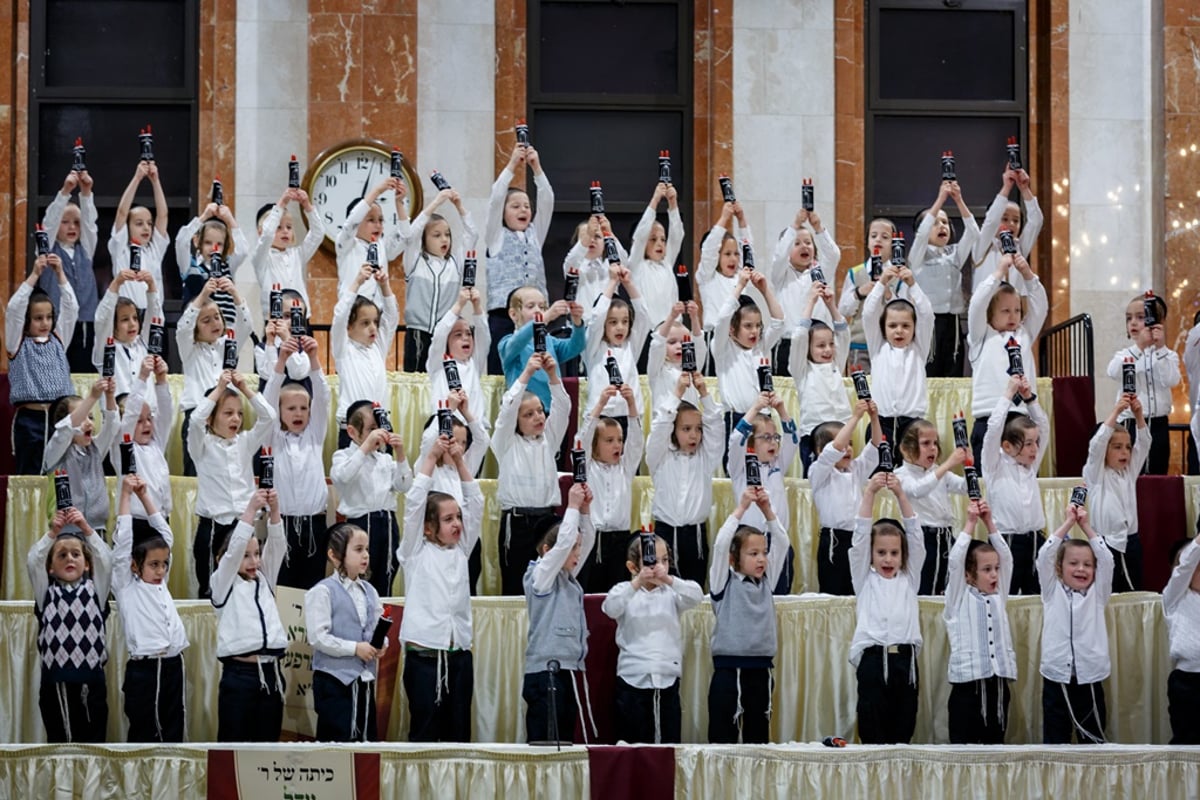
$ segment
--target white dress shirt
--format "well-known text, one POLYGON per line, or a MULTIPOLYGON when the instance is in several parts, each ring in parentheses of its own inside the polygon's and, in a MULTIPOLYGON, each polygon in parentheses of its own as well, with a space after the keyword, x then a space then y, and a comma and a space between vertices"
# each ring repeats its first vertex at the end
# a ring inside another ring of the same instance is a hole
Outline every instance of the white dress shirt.
POLYGON ((287 646, 287 635, 280 620, 275 595, 277 578, 288 548, 282 523, 267 523, 267 538, 262 544, 260 566, 254 579, 249 581, 239 575, 241 562, 250 538, 255 535, 254 527, 240 520, 229 537, 227 549, 211 578, 212 601, 217 617, 217 657, 221 658, 254 654, 264 651, 282 652, 287 646))
MULTIPOLYGON (((799 231, 790 225, 780 236, 776 244, 770 267, 769 278, 784 312, 787 329, 793 329, 800 324, 807 306, 812 285, 811 266, 801 271, 790 264, 790 253, 799 231)), ((813 266, 820 265, 827 280, 832 281, 836 276, 842 252, 826 228, 819 233, 812 233, 818 259, 814 259, 813 266)), ((813 311, 813 317, 833 328, 833 318, 824 302, 818 302, 813 311)))
POLYGON ((950 494, 966 495, 966 482, 964 478, 949 471, 939 480, 936 475, 937 465, 927 469, 907 461, 896 470, 896 474, 913 507, 914 512, 923 526, 940 528, 956 526, 954 513, 950 499, 950 494))
POLYGON ((546 417, 543 434, 530 437, 517 433, 517 417, 525 391, 525 384, 518 379, 504 394, 493 432, 491 447, 499 463, 499 478, 497 482, 497 497, 502 509, 556 507, 562 502, 557 474, 556 457, 566 431, 572 411, 570 399, 561 382, 550 383, 551 407, 546 417))
MULTIPOLYGON (((141 268, 147 271, 153 276, 156 286, 163 287, 162 262, 166 251, 170 244, 170 239, 155 226, 152 230, 150 241, 141 243, 141 268)), ((114 224, 108 243, 112 266, 112 275, 114 279, 122 271, 130 268, 129 225, 124 225, 118 230, 114 224)), ((147 284, 139 281, 130 281, 121 286, 120 295, 132 299, 139 309, 147 309, 147 284)))
MULTIPOLYGON (((595 305, 585 318, 585 340, 584 361, 587 366, 587 397, 583 407, 589 413, 606 387, 610 385, 606 362, 610 353, 616 360, 624 382, 630 384, 640 392, 640 384, 637 363, 650 328, 650 313, 644 300, 640 297, 631 300, 633 315, 632 325, 624 343, 618 347, 604 340, 606 316, 611 306, 612 297, 601 294, 595 305)), ((627 416, 632 413, 623 397, 618 394, 609 400, 602 413, 614 417, 627 416)))
POLYGON ((641 689, 665 689, 673 685, 682 675, 683 642, 679 617, 685 611, 698 605, 703 598, 703 589, 695 582, 674 576, 672 584, 634 590, 631 582, 621 582, 612 587, 602 605, 603 612, 617 622, 616 641, 619 648, 617 675, 629 685, 641 689))
POLYGON ((827 421, 849 422, 852 411, 842 369, 849 354, 850 330, 845 320, 831 326, 834 334, 835 354, 832 362, 819 364, 810 361, 808 355, 812 321, 802 319, 793 331, 789 360, 789 370, 798 389, 799 413, 797 424, 800 436, 808 436, 820 424, 827 421))
POLYGON ((759 306, 764 325, 760 337, 753 348, 747 349, 736 343, 729 334, 731 318, 739 306, 738 297, 730 293, 717 315, 712 342, 713 356, 716 368, 722 404, 731 411, 744 411, 750 408, 759 394, 757 371, 762 359, 770 360, 773 347, 783 335, 784 323, 782 319, 769 318, 767 307, 759 306))
POLYGON ((979 227, 973 216, 962 217, 963 232, 959 241, 942 246, 930 245, 929 241, 936 218, 934 214, 926 214, 916 232, 908 254, 908 265, 917 281, 927 296, 935 314, 964 314, 967 306, 962 287, 962 270, 979 236, 979 227))
MULTIPOLYGON (((185 411, 195 408, 217 383, 224 368, 225 336, 221 336, 213 343, 202 342, 195 339, 195 329, 200 309, 190 302, 182 312, 177 325, 176 337, 184 374, 184 384, 180 400, 180 408, 185 411)), ((243 299, 238 308, 237 318, 232 322, 225 320, 226 329, 232 328, 239 351, 247 340, 253 327, 249 310, 243 299)))
POLYGON ((1123 471, 1106 467, 1107 446, 1115 430, 1106 424, 1102 424, 1089 442, 1087 461, 1083 469, 1083 479, 1089 489, 1088 504, 1091 525, 1096 532, 1102 535, 1109 546, 1120 552, 1125 553, 1129 534, 1138 534, 1138 511, 1136 487, 1137 479, 1149 454, 1152 438, 1148 427, 1138 429, 1129 464, 1123 471))
POLYGON ((640 416, 629 416, 628 429, 620 460, 615 464, 606 464, 593 460, 592 449, 596 422, 594 417, 589 416, 579 433, 580 443, 586 455, 588 482, 593 494, 590 510, 590 516, 595 527, 601 531, 628 531, 631 527, 632 482, 640 467, 645 442, 642 432, 640 416))
MULTIPOLYGON (((1010 337, 1015 339, 1021 347, 1023 369, 1031 386, 1035 385, 1037 364, 1032 347, 1033 342, 1040 331, 1048 313, 1048 303, 1045 291, 1037 276, 1028 281, 1016 277, 1018 291, 1026 296, 1026 315, 1017 330, 1010 332, 1001 332, 992 327, 987 318, 988 305, 1000 286, 992 274, 979 284, 971 298, 968 313, 968 353, 972 367, 972 415, 976 418, 989 415, 1007 389, 1009 360, 1005 347, 1010 337)), ((1014 409, 1024 413, 1023 406, 1014 409)))
MULTIPOLYGON (((462 388, 472 409, 482 414, 484 406, 484 397, 480 375, 486 374, 487 357, 491 343, 491 338, 488 320, 485 314, 475 315, 471 308, 464 308, 461 318, 473 328, 474 345, 470 359, 466 362, 455 360, 462 388)), ((451 308, 438 322, 433 331, 426 364, 426 368, 431 384, 431 414, 436 412, 438 402, 446 400, 450 395, 443 362, 448 352, 448 338, 453 327, 460 318, 451 308)), ((485 429, 489 423, 486 419, 481 419, 485 429)))
POLYGON ((269 437, 271 428, 278 425, 276 413, 257 392, 249 396, 249 402, 257 416, 253 428, 226 439, 208 431, 207 419, 214 409, 214 403, 206 396, 196 408, 188 432, 188 447, 196 467, 197 487, 195 511, 198 516, 210 518, 222 524, 228 524, 243 513, 255 490, 252 458, 269 437))
MULTIPOLYGON (((360 295, 369 298, 377 307, 382 304, 384 296, 376 280, 372 277, 365 280, 355 293, 352 287, 355 277, 367 261, 369 242, 357 237, 357 229, 371 208, 364 198, 355 205, 339 231, 335 241, 338 269, 338 297, 360 295)), ((382 239, 376 244, 380 262, 389 263, 402 255, 411 233, 409 219, 401 218, 390 233, 385 230, 382 239)), ((382 209, 384 214, 393 213, 393 209, 382 209)))
POLYGON ((398 460, 382 450, 375 450, 368 454, 363 452, 360 445, 352 442, 348 447, 334 452, 329 475, 338 495, 338 512, 348 519, 364 516, 376 511, 395 511, 396 505, 395 493, 408 491, 413 479, 412 471, 407 461, 403 459, 398 460))
POLYGON ((872 392, 881 416, 925 417, 928 407, 925 367, 932 342, 934 315, 929 302, 919 285, 909 286, 908 299, 916 308, 916 322, 914 336, 908 347, 897 348, 887 340, 880 328, 884 312, 883 296, 885 288, 883 282, 877 282, 865 300, 862 311, 864 332, 871 358, 872 392))
POLYGON ((903 519, 908 546, 907 562, 894 578, 885 578, 873 569, 870 543, 873 520, 859 517, 855 521, 849 558, 852 581, 856 597, 856 625, 850 648, 850 662, 857 668, 864 650, 876 645, 912 644, 918 654, 923 643, 919 622, 917 595, 925 552, 923 535, 916 517, 903 519))
MULTIPOLYGON (((975 268, 972 294, 978 291, 984 277, 993 275, 997 268, 1001 254, 998 234, 1004 212, 1010 200, 1006 194, 997 194, 987 211, 972 250, 973 261, 975 268)), ((1034 197, 1024 203, 1026 219, 1015 242, 1020 253, 1027 258, 1031 252, 1042 227, 1044 219, 1038 200, 1034 197)), ((1015 268, 1010 268, 1008 280, 1021 290, 1018 280, 1019 274, 1015 268)))
POLYGON ((1194 538, 1179 554, 1179 563, 1175 566, 1162 594, 1162 602, 1169 635, 1169 652, 1173 668, 1200 674, 1200 594, 1190 588, 1190 583, 1200 561, 1200 547, 1194 538))
MULTIPOLYGON (((308 426, 298 434, 283 430, 278 423, 272 426, 267 441, 274 459, 274 479, 279 498, 280 513, 285 516, 311 516, 325 513, 328 491, 325 478, 323 451, 329 417, 330 389, 320 368, 312 372, 312 393, 308 426)), ((278 408, 284 373, 274 372, 263 393, 264 401, 273 408, 278 408)))
POLYGON ((269 317, 270 291, 277 283, 283 290, 292 289, 300 294, 307 309, 312 309, 307 287, 308 263, 319 248, 325 236, 325 226, 316 209, 305 212, 307 232, 300 244, 281 250, 273 247, 274 238, 286 208, 276 204, 263 219, 260 235, 251 254, 251 261, 260 290, 262 315, 264 319, 269 317))
POLYGON ((655 207, 648 205, 635 229, 630 249, 628 265, 635 284, 644 300, 647 310, 647 328, 660 324, 668 315, 672 306, 679 300, 678 288, 673 267, 678 257, 685 233, 683 222, 678 208, 668 210, 668 223, 666 231, 666 248, 662 260, 654 261, 645 257, 645 250, 657 215, 655 207))
POLYGON ((853 530, 854 521, 861 501, 863 488, 872 473, 878 465, 878 448, 870 442, 866 443, 861 453, 852 460, 850 470, 843 472, 836 465, 846 453, 835 448, 831 441, 821 451, 809 469, 809 479, 820 526, 840 530, 853 530))
POLYGON ((943 616, 950 645, 948 676, 950 683, 964 683, 996 676, 1010 680, 1017 680, 1016 659, 1006 611, 1006 605, 1013 566, 1011 551, 1001 535, 995 534, 988 536, 999 557, 999 577, 996 594, 984 594, 966 581, 965 562, 972 535, 964 530, 958 536, 948 555, 946 592, 943 616))
MULTIPOLYGON (((304 617, 308 641, 314 650, 319 650, 331 656, 347 658, 355 655, 359 641, 339 638, 332 632, 332 603, 329 587, 322 582, 315 585, 306 592, 304 598, 304 617)), ((359 622, 365 625, 369 606, 366 588, 370 584, 364 579, 351 579, 336 571, 333 576, 344 588, 351 599, 359 622)), ((361 681, 372 681, 376 679, 375 664, 367 664, 357 676, 361 681)), ((388 645, 385 638, 383 650, 388 645)))
MULTIPOLYGON (((169 469, 165 457, 165 447, 173 432, 174 409, 170 386, 166 383, 154 383, 154 392, 157 398, 157 407, 152 413, 152 431, 150 440, 144 446, 133 441, 133 451, 138 473, 147 486, 154 505, 164 517, 169 516, 173 508, 169 469)), ((120 447, 126 434, 132 437, 145 402, 143 394, 145 387, 141 382, 135 383, 130 394, 125 401, 125 408, 117 435, 110 446, 110 459, 115 465, 120 465, 120 447)), ((132 514, 135 518, 144 519, 148 517, 140 498, 135 495, 130 497, 132 514)))
POLYGON ((655 488, 652 505, 652 517, 674 527, 701 524, 709 518, 712 504, 712 480, 714 472, 720 463, 724 449, 722 406, 709 396, 702 410, 703 439, 694 454, 684 453, 671 443, 680 400, 672 393, 655 411, 646 445, 646 460, 655 488))
MULTIPOLYGON (((121 619, 130 658, 171 658, 178 655, 190 645, 182 622, 169 591, 167 574, 160 585, 146 583, 131 571, 133 539, 132 516, 122 515, 117 517, 117 528, 113 551, 113 568, 112 587, 121 619)), ((161 514, 156 513, 149 518, 150 524, 165 541, 168 549, 173 547, 172 531, 161 514)))
MULTIPOLYGON (((139 333, 132 341, 125 343, 114 340, 115 351, 114 368, 115 395, 129 394, 132 386, 138 379, 143 361, 148 354, 149 331, 152 318, 164 318, 160 292, 146 292, 147 310, 139 333)), ((101 299, 96 308, 95 317, 95 332, 92 361, 98 372, 102 370, 104 353, 108 338, 113 336, 118 295, 110 288, 101 299)), ((153 393, 146 392, 146 396, 153 406, 153 393)), ((145 379, 148 384, 154 381, 153 373, 145 379)))
POLYGON ((1111 667, 1105 618, 1105 608, 1111 594, 1114 559, 1101 536, 1088 541, 1095 558, 1094 581, 1086 591, 1080 592, 1068 588, 1056 573, 1057 552, 1064 542, 1059 536, 1051 536, 1041 547, 1037 556, 1037 567, 1043 604, 1040 674, 1046 679, 1060 683, 1069 683, 1074 676, 1080 685, 1100 682, 1109 676, 1111 667))
POLYGON ((1001 397, 991 416, 981 451, 981 465, 987 484, 987 493, 997 529, 1002 533, 1021 533, 1044 530, 1046 522, 1037 475, 1049 443, 1050 433, 1048 419, 1037 401, 1024 404, 1037 427, 1039 436, 1038 452, 1033 463, 1027 467, 1020 464, 1014 458, 1003 451, 1001 444, 1007 414, 1011 406, 1011 400, 1001 397))
MULTIPOLYGON (((1168 416, 1172 407, 1172 389, 1182 381, 1178 354, 1170 347, 1153 347, 1143 350, 1134 344, 1116 351, 1107 368, 1107 376, 1116 381, 1116 401, 1122 396, 1122 369, 1126 358, 1132 359, 1135 369, 1137 396, 1141 403, 1146 418, 1168 416)), ((1132 410, 1124 410, 1119 417, 1121 421, 1133 418, 1132 410)))
MULTIPOLYGON (((680 361, 671 362, 666 360, 667 340, 655 330, 651 332, 647 364, 647 372, 651 393, 651 409, 659 407, 674 391, 682 372, 682 365, 680 361)), ((693 337, 692 342, 694 346, 698 374, 703 375, 707 360, 708 352, 703 336, 693 337)), ((685 390, 682 399, 698 406, 700 405, 699 395, 694 386, 689 385, 685 390)))
POLYGON ((334 310, 330 333, 330 339, 339 377, 339 393, 336 416, 339 422, 345 422, 348 409, 355 401, 366 400, 383 403, 387 395, 387 374, 385 361, 395 334, 399 318, 399 313, 395 295, 382 297, 382 306, 376 338, 373 344, 365 345, 350 338, 348 332, 349 318, 356 294, 345 293, 340 295, 334 310))

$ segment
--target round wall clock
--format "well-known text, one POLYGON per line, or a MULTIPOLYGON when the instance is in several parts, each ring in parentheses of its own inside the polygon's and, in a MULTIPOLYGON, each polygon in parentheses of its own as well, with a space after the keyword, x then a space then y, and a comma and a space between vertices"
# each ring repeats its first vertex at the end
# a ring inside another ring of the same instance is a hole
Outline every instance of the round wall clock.
MULTIPOLYGON (((347 208, 352 200, 365 196, 371 188, 390 174, 392 148, 384 142, 372 139, 354 139, 338 143, 318 154, 311 162, 301 182, 302 188, 307 192, 326 227, 326 237, 321 246, 332 254, 336 239, 347 214, 347 208)), ((410 220, 423 208, 421 184, 414 167, 406 157, 402 157, 403 175, 408 191, 404 204, 410 220)), ((393 231, 400 221, 394 202, 393 192, 387 190, 379 198, 384 218, 385 236, 393 231)))

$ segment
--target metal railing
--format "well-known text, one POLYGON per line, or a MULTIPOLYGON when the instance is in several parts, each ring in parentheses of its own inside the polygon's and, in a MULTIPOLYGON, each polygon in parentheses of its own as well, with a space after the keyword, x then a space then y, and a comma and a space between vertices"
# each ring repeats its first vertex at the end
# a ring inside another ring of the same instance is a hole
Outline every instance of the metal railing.
POLYGON ((1042 332, 1039 341, 1038 375, 1046 377, 1062 377, 1075 376, 1088 377, 1094 381, 1094 338, 1091 316, 1085 313, 1073 317, 1042 332))

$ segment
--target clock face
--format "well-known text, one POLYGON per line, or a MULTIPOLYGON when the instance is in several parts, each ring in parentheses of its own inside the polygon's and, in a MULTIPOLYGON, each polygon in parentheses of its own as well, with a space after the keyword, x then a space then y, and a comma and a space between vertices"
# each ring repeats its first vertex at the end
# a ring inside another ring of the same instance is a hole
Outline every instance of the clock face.
MULTIPOLYGON (((326 227, 325 246, 331 250, 347 216, 347 209, 352 200, 363 197, 374 187, 390 175, 391 151, 385 144, 367 141, 342 143, 322 153, 315 159, 302 183, 326 227)), ((402 202, 408 219, 421 209, 420 184, 406 158, 404 164, 404 179, 408 192, 402 202)), ((383 212, 385 237, 396 229, 402 218, 394 202, 395 191, 387 190, 377 200, 383 212)))

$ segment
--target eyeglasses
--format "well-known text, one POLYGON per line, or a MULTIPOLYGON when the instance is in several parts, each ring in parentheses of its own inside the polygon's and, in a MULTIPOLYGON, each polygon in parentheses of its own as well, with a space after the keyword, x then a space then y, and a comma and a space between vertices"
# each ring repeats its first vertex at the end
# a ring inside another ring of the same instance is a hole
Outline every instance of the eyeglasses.
POLYGON ((779 443, 782 438, 780 434, 757 434, 752 437, 757 441, 768 443, 779 443))

